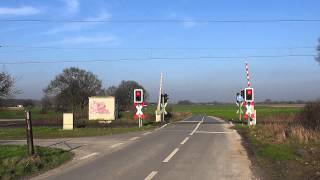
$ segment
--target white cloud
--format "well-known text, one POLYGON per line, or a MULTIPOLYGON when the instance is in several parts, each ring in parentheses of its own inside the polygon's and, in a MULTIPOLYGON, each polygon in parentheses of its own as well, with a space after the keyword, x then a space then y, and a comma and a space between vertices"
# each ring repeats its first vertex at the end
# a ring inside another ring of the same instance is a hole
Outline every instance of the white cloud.
POLYGON ((116 44, 118 39, 113 35, 105 35, 103 36, 80 36, 68 38, 66 38, 56 42, 56 43, 61 44, 106 44, 110 45, 111 44, 116 44))
MULTIPOLYGON (((73 31, 77 31, 85 29, 89 29, 101 24, 103 23, 95 22, 81 22, 79 23, 74 23, 66 24, 66 25, 54 28, 46 32, 45 34, 54 34, 62 32, 73 31)), ((111 15, 109 13, 103 12, 98 15, 94 17, 91 17, 83 19, 85 21, 96 21, 109 20, 111 19, 111 15)))
POLYGON ((78 0, 64 0, 65 3, 67 7, 69 12, 74 13, 78 12, 80 4, 78 0))
POLYGON ((13 15, 17 16, 28 15, 34 15, 40 13, 40 10, 34 7, 30 6, 22 6, 20 7, 13 8, 9 7, 0 7, 0 15, 13 15))

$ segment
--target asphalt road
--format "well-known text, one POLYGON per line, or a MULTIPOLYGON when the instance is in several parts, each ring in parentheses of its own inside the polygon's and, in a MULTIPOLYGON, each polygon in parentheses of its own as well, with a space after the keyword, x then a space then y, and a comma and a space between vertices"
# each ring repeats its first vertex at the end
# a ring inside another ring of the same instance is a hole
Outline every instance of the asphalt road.
MULTIPOLYGON (((88 180, 105 179, 119 179, 123 180, 148 179, 172 179, 176 180, 183 179, 194 179, 198 180, 213 179, 254 179, 250 167, 250 163, 245 150, 241 145, 241 138, 234 130, 230 129, 230 125, 224 121, 204 116, 198 115, 189 118, 177 123, 171 124, 156 130, 148 132, 139 132, 119 135, 89 138, 80 138, 60 140, 58 142, 66 142, 67 144, 60 143, 60 146, 67 148, 74 148, 76 155, 73 161, 33 179, 64 179, 73 180, 84 179, 88 180)), ((54 141, 46 140, 39 140, 36 144, 43 145, 47 145, 51 144, 55 145, 54 141)))

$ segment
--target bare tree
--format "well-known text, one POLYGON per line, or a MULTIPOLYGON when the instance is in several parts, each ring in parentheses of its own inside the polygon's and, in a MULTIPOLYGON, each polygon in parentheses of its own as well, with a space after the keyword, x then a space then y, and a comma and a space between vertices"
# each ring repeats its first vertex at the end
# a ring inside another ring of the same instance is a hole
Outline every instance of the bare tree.
POLYGON ((1 99, 5 98, 14 94, 14 89, 13 91, 14 83, 14 78, 8 73, 4 72, 0 72, 0 99, 1 99))
POLYGON ((104 89, 101 95, 110 96, 115 96, 117 89, 117 87, 115 86, 111 86, 107 89, 104 89))
POLYGON ((73 110, 71 111, 83 110, 87 106, 88 102, 88 97, 100 94, 102 90, 101 80, 98 79, 97 76, 90 72, 80 69, 73 67, 64 69, 62 73, 56 76, 54 80, 51 81, 48 86, 44 91, 45 95, 49 97, 55 97, 53 102, 57 110, 73 110))

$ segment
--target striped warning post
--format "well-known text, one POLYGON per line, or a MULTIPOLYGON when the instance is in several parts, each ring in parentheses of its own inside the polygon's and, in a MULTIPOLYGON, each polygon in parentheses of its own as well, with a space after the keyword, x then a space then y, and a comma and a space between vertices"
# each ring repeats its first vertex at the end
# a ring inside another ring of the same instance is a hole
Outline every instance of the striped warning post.
POLYGON ((251 87, 250 77, 248 63, 247 62, 245 63, 246 75, 247 79, 248 87, 251 87))

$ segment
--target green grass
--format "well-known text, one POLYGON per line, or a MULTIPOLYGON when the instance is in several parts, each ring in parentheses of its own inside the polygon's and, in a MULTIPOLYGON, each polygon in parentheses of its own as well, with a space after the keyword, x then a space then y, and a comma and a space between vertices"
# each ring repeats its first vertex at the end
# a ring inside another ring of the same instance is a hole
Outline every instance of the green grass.
POLYGON ((320 179, 319 169, 320 161, 319 157, 320 153, 319 149, 320 147, 320 143, 314 142, 308 142, 302 143, 295 139, 289 138, 283 142, 276 142, 277 136, 270 137, 269 134, 270 129, 266 130, 263 124, 259 124, 255 127, 249 127, 236 124, 235 129, 240 133, 244 140, 244 144, 246 147, 249 153, 254 167, 258 167, 258 168, 262 175, 263 179, 320 179))
MULTIPOLYGON (((49 138, 61 138, 80 137, 97 136, 115 134, 131 132, 146 130, 148 130, 154 128, 155 126, 148 125, 141 128, 135 127, 129 127, 107 128, 77 128, 73 130, 62 130, 61 128, 47 127, 35 127, 33 128, 33 132, 34 138, 48 139, 49 138)), ((26 132, 25 128, 0 128, 0 139, 4 140, 13 139, 25 139, 26 137, 26 132)))
POLYGON ((253 146, 252 148, 256 155, 258 159, 262 159, 260 160, 267 159, 273 161, 282 161, 293 160, 297 158, 297 157, 294 152, 295 144, 289 143, 291 142, 277 144, 273 144, 269 143, 269 139, 270 137, 258 135, 262 132, 262 128, 259 126, 253 127, 243 126, 239 124, 236 124, 235 129, 237 129, 244 138, 253 146))
MULTIPOLYGON (((224 119, 231 120, 239 119, 236 113, 237 109, 236 105, 169 105, 167 109, 176 112, 190 112, 194 114, 203 114, 220 117, 224 119)), ((274 115, 285 114, 290 114, 298 112, 302 109, 301 108, 295 107, 278 107, 256 106, 255 108, 257 111, 257 117, 265 117, 274 115)), ((62 119, 62 112, 53 112, 51 111, 42 115, 40 107, 35 107, 31 109, 32 115, 32 120, 43 120, 62 119)), ((0 110, 0 119, 24 119, 24 111, 20 109, 21 110, 12 110, 8 109, 6 110, 0 110)), ((154 106, 146 106, 143 111, 149 114, 154 114, 156 107, 154 106)), ((121 112, 121 118, 132 119, 134 112, 121 112)))
MULTIPOLYGON (((31 110, 33 120, 47 120, 58 119, 62 119, 62 114, 61 112, 57 112, 49 111, 49 112, 44 114, 42 113, 41 112, 41 108, 39 107, 33 107, 31 110)), ((0 109, 0 119, 24 119, 24 109, 0 109)))
POLYGON ((20 179, 23 177, 32 175, 54 168, 71 159, 73 155, 72 153, 59 149, 48 148, 42 147, 35 147, 36 157, 29 157, 27 154, 27 147, 24 145, 0 145, 0 179, 6 180, 7 179, 20 179))
MULTIPOLYGON (((214 116, 222 118, 228 120, 234 120, 238 119, 238 115, 236 113, 237 109, 236 105, 171 105, 170 108, 175 112, 190 112, 194 114, 205 114, 209 116, 214 116)), ((254 107, 257 111, 257 118, 284 114, 293 114, 298 112, 302 109, 301 108, 291 107, 275 107, 259 106, 254 107)))

